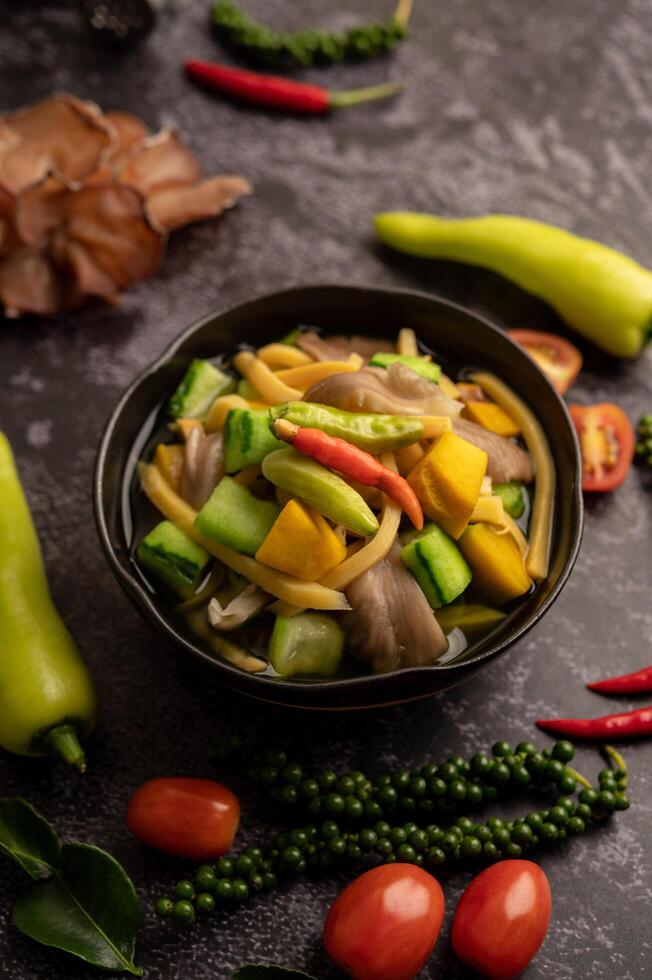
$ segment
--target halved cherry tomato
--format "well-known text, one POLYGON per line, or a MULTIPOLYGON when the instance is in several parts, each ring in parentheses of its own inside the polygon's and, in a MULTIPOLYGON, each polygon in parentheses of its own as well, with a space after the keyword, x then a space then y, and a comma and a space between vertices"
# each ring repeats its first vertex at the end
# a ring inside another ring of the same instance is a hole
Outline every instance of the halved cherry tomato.
POLYGON ((232 845, 239 824, 240 808, 238 798, 224 785, 205 779, 178 777, 166 777, 152 780, 142 785, 132 796, 127 813, 127 824, 133 835, 149 846, 171 854, 196 860, 207 860, 223 855, 232 845))
POLYGON ((622 409, 613 404, 597 404, 592 406, 569 405, 569 410, 580 440, 583 468, 583 489, 590 492, 611 491, 621 485, 625 479, 634 456, 635 438, 631 424, 622 409))
POLYGON ((577 378, 582 365, 582 356, 577 348, 567 340, 554 334, 534 330, 520 329, 506 331, 511 339, 521 345, 547 376, 560 394, 564 394, 577 378))
POLYGON ((375 868, 361 875, 342 891, 329 910, 324 927, 324 944, 331 959, 344 973, 355 980, 412 980, 426 962, 438 938, 444 912, 444 898, 442 890, 436 879, 418 867, 409 864, 398 863, 375 868))
POLYGON ((542 944, 548 929, 551 913, 551 892, 545 873, 536 863, 522 860, 505 860, 486 869, 473 880, 462 895, 455 913, 451 938, 454 951, 463 962, 490 980, 512 980, 526 968, 542 944))

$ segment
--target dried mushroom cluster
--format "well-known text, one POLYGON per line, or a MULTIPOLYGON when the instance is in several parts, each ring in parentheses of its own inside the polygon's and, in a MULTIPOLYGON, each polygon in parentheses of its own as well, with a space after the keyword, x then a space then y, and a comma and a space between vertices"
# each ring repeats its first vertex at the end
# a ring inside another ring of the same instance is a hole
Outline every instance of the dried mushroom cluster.
POLYGON ((139 118, 123 112, 103 112, 95 105, 62 93, 35 105, 0 118, 0 303, 9 317, 29 313, 52 315, 77 307, 93 295, 115 304, 126 287, 153 274, 161 260, 167 233, 194 221, 215 217, 252 191, 249 182, 237 175, 220 175, 201 180, 200 164, 174 131, 165 130, 153 135, 139 118))

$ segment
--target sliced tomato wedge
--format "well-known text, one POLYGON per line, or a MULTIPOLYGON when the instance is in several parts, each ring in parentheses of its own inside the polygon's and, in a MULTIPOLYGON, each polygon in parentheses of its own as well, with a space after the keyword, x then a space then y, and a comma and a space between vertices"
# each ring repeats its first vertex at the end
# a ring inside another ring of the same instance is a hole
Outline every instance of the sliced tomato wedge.
POLYGON ((613 404, 604 403, 591 406, 570 405, 569 410, 580 440, 583 468, 583 490, 591 492, 601 492, 614 490, 624 482, 633 458, 635 442, 633 429, 627 417, 621 408, 613 404))
POLYGON ((506 331, 511 339, 521 345, 547 376, 560 394, 564 394, 576 379, 582 366, 582 356, 577 348, 567 340, 554 334, 534 330, 520 329, 506 331))

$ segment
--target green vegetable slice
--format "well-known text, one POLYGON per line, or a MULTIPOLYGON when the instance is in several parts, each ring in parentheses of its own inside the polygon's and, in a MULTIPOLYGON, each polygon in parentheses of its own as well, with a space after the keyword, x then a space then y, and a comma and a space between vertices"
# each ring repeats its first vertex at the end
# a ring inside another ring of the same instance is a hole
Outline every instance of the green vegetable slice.
POLYGON ((523 492, 523 484, 519 481, 514 480, 507 483, 493 485, 493 493, 501 497, 503 501, 503 505, 505 510, 512 518, 517 519, 521 517, 525 508, 525 502, 523 492))
POLYGON ((297 341, 301 336, 304 331, 302 327, 299 327, 292 330, 282 337, 279 342, 285 345, 290 346, 296 346, 297 341))
POLYGON ((437 611, 436 617, 440 625, 446 634, 450 633, 454 628, 460 628, 469 637, 485 631, 495 626, 504 619, 506 615, 503 611, 475 603, 453 603, 437 611))
POLYGON ((49 823, 27 802, 18 798, 6 798, 0 800, 0 850, 15 861, 34 880, 49 878, 60 865, 60 846, 58 838, 49 823))
POLYGON ((107 853, 90 844, 71 843, 61 847, 61 867, 59 873, 48 880, 30 885, 16 898, 12 912, 13 923, 21 932, 40 943, 66 951, 97 967, 141 976, 143 971, 134 965, 135 935, 139 914, 138 900, 133 884, 118 862, 107 853))
POLYGON ((451 602, 465 590, 471 581, 472 574, 468 564, 453 539, 435 524, 429 524, 406 544, 401 551, 402 560, 415 578, 433 609, 437 609, 451 602))
POLYGON ((137 550, 137 558, 142 567, 149 571, 168 586, 183 599, 187 599, 195 593, 211 559, 208 552, 172 523, 166 520, 159 523, 140 543, 137 550))
POLYGON ((401 363, 418 375, 423 377, 435 383, 438 383, 441 375, 441 367, 437 363, 425 360, 425 358, 412 355, 402 355, 380 352, 374 355, 370 361, 370 365, 385 368, 394 363, 401 363))
POLYGON ((260 410, 234 409, 228 414, 224 431, 225 469, 228 474, 234 473, 247 466, 258 464, 272 451, 284 447, 284 443, 271 432, 267 409, 260 410))
POLYGON ((203 359, 194 359, 191 363, 179 385, 173 394, 168 405, 169 414, 176 418, 200 417, 206 412, 215 398, 233 387, 233 379, 218 368, 203 359))
POLYGON ((269 644, 268 655, 274 671, 283 676, 314 676, 329 677, 335 675, 340 663, 344 646, 344 633, 336 621, 329 616, 317 613, 302 613, 290 618, 277 615, 269 644))
POLYGON ((281 508, 276 502, 259 500, 247 489, 239 485, 230 476, 224 476, 194 520, 195 525, 203 536, 217 540, 225 546, 243 554, 254 556, 280 513, 281 508))

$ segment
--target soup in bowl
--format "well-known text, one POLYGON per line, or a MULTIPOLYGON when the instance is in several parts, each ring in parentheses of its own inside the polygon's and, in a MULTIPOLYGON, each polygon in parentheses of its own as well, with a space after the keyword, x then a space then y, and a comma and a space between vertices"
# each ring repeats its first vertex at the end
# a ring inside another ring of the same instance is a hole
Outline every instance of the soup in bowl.
POLYGON ((107 429, 98 460, 96 498, 99 529, 112 564, 132 598, 167 633, 217 667, 228 684, 270 700, 329 708, 377 704, 430 694, 462 678, 511 643, 543 613, 561 587, 575 559, 582 527, 578 447, 563 404, 536 366, 497 329, 458 307, 419 294, 348 287, 311 287, 255 301, 193 327, 125 396, 107 429))

